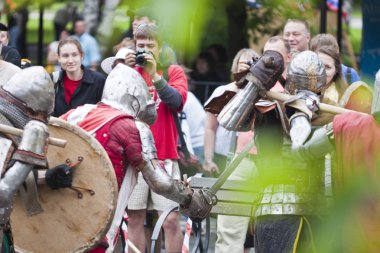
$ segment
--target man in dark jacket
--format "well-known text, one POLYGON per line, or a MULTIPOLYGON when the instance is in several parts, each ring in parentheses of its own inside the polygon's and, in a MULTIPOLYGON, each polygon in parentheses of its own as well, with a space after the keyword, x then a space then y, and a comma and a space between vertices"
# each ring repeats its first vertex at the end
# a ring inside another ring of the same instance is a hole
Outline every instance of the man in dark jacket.
MULTIPOLYGON (((3 44, 1 54, 1 56, 3 60, 11 63, 19 67, 21 67, 21 57, 17 49, 13 48, 14 47, 7 46, 8 42, 8 37, 6 44, 3 44)), ((0 31, 2 32, 6 32, 8 35, 8 27, 5 25, 1 23, 0 24, 0 31)))

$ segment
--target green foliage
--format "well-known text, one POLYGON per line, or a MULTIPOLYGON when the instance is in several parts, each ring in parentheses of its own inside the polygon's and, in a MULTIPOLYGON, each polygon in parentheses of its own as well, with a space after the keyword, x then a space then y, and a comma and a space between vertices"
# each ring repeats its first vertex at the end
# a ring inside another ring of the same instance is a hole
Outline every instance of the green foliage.
POLYGON ((192 52, 198 48, 201 40, 202 29, 207 19, 205 13, 207 5, 207 1, 201 0, 171 1, 169 0, 164 0, 160 1, 156 1, 152 2, 152 8, 159 21, 160 26, 164 29, 167 38, 175 48, 180 48, 186 52, 192 52))
POLYGON ((349 37, 350 37, 354 52, 356 55, 360 54, 361 46, 362 34, 362 30, 360 29, 354 28, 356 29, 352 28, 349 31, 349 37))
POLYGON ((262 0, 263 9, 255 10, 251 11, 247 22, 248 26, 251 30, 253 37, 254 43, 257 43, 259 39, 263 36, 268 35, 273 35, 280 34, 282 30, 283 26, 287 19, 291 18, 302 19, 308 21, 313 18, 315 9, 317 5, 318 1, 311 1, 303 0, 305 1, 293 0, 286 1, 280 0, 262 0))

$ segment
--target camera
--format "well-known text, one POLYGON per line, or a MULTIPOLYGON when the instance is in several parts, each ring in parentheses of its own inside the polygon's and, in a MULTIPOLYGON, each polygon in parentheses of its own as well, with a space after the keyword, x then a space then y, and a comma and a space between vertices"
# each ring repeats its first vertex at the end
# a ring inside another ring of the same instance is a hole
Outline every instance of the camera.
POLYGON ((259 57, 251 57, 253 58, 249 60, 245 63, 250 66, 250 67, 256 64, 259 59, 259 57))
POLYGON ((149 53, 144 49, 140 49, 142 48, 138 49, 137 48, 136 55, 136 64, 140 66, 144 66, 146 64, 146 60, 143 54, 145 53, 149 53))

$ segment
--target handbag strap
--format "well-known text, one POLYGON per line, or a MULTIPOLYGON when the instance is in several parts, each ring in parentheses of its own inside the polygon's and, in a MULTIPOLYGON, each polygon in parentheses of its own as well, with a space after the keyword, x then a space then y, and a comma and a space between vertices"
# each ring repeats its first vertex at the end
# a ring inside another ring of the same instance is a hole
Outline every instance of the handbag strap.
MULTIPOLYGON (((181 149, 184 154, 186 159, 188 159, 190 158, 190 154, 185 141, 184 136, 179 118, 178 117, 178 113, 174 111, 172 111, 173 117, 177 130, 180 140, 181 149)), ((168 67, 165 67, 161 70, 163 70, 163 76, 165 80, 169 80, 168 69, 168 67)))
POLYGON ((174 111, 172 111, 173 117, 178 133, 180 140, 181 149, 183 152, 186 158, 186 159, 190 158, 190 154, 188 149, 184 138, 183 133, 181 126, 181 124, 178 117, 178 113, 174 111))

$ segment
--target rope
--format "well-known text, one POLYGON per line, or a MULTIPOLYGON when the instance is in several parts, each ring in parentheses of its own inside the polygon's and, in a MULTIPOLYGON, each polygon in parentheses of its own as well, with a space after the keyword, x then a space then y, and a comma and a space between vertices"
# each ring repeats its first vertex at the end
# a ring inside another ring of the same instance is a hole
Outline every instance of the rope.
POLYGON ((313 239, 314 237, 312 232, 311 225, 307 219, 305 218, 307 217, 303 217, 303 220, 304 218, 307 224, 307 227, 310 235, 310 239, 313 252, 314 253, 316 253, 316 251, 314 243, 314 239, 313 239))
POLYGON ((293 246, 293 250, 292 253, 296 253, 297 248, 299 240, 303 225, 303 219, 301 216, 299 227, 298 229, 296 238, 293 246))
POLYGON ((192 221, 189 217, 187 220, 185 234, 183 242, 182 251, 182 253, 188 253, 189 251, 189 243, 191 235, 192 227, 192 221))

